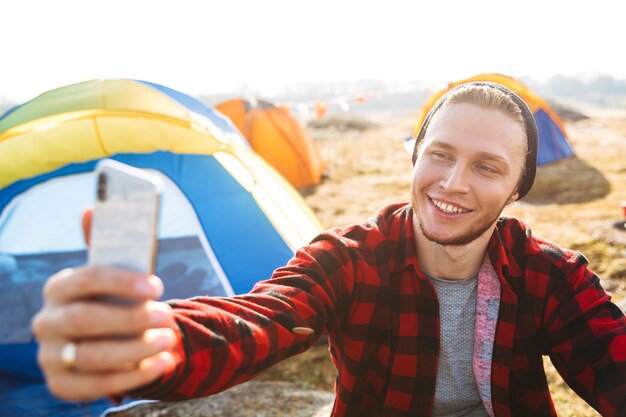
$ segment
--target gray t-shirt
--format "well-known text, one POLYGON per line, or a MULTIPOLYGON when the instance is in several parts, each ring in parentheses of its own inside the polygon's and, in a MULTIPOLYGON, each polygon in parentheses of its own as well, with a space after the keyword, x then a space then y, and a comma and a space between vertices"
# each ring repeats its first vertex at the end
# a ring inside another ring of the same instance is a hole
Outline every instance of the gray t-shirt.
POLYGON ((480 397, 472 366, 477 292, 477 274, 469 278, 460 280, 445 279, 433 277, 427 274, 437 293, 440 307, 440 348, 437 374, 434 406, 432 416, 463 417, 489 417, 480 397))

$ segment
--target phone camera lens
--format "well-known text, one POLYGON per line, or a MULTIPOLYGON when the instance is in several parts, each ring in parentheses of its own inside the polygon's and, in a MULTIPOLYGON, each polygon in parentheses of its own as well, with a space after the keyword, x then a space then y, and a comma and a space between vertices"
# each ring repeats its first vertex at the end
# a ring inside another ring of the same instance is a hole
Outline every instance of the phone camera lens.
POLYGON ((101 172, 98 176, 97 187, 97 199, 100 201, 104 201, 106 200, 107 178, 106 174, 101 172))

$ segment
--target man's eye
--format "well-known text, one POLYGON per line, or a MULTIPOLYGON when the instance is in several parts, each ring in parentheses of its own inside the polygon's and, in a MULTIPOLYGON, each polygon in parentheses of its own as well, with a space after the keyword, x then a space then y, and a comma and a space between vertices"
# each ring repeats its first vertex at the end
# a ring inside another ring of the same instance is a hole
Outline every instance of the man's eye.
POLYGON ((432 154, 433 158, 439 160, 449 160, 450 158, 446 153, 437 151, 433 151, 432 154))
POLYGON ((481 171, 492 174, 498 173, 498 170, 495 168, 489 165, 483 164, 479 164, 478 167, 481 171))

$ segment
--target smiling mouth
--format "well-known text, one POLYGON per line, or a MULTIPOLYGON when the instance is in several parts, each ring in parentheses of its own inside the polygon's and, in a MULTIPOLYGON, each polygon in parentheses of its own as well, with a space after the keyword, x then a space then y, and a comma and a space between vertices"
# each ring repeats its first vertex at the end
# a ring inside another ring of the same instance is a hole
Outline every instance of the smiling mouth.
POLYGON ((466 213, 471 211, 471 210, 466 209, 439 201, 440 200, 433 199, 431 198, 432 203, 438 208, 445 213, 453 214, 454 213, 466 213))

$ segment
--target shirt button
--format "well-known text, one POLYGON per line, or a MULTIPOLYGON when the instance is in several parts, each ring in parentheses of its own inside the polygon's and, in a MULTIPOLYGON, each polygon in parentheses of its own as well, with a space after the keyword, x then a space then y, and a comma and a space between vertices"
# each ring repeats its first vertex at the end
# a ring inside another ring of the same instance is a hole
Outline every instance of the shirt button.
POLYGON ((314 331, 312 328, 306 327, 294 327, 293 329, 292 327, 292 331, 295 335, 302 336, 308 336, 314 333, 314 331))
POLYGON ((428 355, 432 357, 434 357, 436 355, 436 351, 434 350, 430 350, 429 352, 428 350, 428 355))

